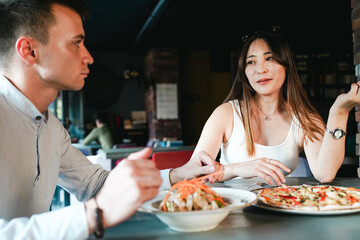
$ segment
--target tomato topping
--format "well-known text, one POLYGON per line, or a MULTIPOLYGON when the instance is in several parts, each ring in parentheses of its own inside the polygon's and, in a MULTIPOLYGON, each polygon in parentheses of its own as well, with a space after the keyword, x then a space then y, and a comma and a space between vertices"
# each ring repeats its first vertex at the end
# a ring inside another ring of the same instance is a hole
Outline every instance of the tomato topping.
POLYGON ((297 197, 292 196, 282 195, 281 197, 285 198, 286 199, 297 199, 297 197))
POLYGON ((320 201, 325 201, 327 196, 326 193, 319 193, 320 199, 320 201))
POLYGON ((357 203, 355 202, 359 202, 360 201, 356 198, 350 195, 348 195, 347 194, 346 199, 351 201, 352 204, 357 203))
POLYGON ((292 205, 297 206, 295 205, 300 205, 301 203, 302 202, 294 201, 293 200, 292 205))

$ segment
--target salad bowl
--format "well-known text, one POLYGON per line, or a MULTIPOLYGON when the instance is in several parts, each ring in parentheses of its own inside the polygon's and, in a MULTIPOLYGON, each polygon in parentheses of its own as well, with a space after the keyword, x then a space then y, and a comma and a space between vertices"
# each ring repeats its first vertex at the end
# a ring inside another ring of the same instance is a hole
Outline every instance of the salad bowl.
POLYGON ((212 210, 183 211, 181 212, 167 212, 159 209, 159 205, 166 195, 168 191, 163 191, 159 192, 158 196, 151 200, 144 203, 137 211, 155 214, 161 221, 169 226, 169 228, 175 231, 186 232, 195 232, 211 230, 217 227, 221 221, 223 221, 231 211, 238 210, 251 205, 257 201, 257 195, 249 191, 237 189, 225 188, 211 188, 217 193, 227 202, 227 206, 218 209, 212 210))

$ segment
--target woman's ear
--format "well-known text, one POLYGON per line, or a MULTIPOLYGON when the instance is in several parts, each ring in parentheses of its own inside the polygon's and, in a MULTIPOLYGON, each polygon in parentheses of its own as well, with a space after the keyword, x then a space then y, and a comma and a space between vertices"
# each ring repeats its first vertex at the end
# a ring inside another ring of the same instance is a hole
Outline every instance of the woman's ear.
POLYGON ((19 37, 16 43, 16 51, 18 55, 21 59, 23 61, 27 64, 29 65, 33 65, 36 61, 38 57, 37 54, 37 53, 34 47, 34 43, 32 38, 25 36, 19 37))

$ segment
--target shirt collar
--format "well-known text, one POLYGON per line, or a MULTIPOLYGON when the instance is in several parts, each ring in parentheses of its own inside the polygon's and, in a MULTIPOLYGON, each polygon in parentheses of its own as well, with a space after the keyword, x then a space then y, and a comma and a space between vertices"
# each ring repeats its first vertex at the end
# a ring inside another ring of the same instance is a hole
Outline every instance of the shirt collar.
POLYGON ((7 78, 1 74, 0 75, 0 95, 3 95, 25 115, 34 120, 35 123, 39 123, 43 121, 47 122, 48 114, 47 109, 44 115, 36 108, 34 104, 21 93, 7 78))

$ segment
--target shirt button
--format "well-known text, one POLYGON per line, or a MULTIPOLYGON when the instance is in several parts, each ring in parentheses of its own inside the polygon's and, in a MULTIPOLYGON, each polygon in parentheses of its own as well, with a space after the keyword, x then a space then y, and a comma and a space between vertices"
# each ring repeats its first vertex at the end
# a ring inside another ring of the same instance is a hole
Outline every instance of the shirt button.
POLYGON ((36 119, 37 120, 41 120, 43 118, 40 116, 36 116, 35 120, 36 119))

